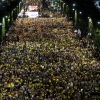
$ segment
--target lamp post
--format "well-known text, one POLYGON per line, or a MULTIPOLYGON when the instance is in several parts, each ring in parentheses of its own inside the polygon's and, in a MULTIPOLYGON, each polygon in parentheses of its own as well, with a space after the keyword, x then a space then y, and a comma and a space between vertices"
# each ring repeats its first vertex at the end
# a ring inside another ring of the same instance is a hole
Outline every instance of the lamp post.
POLYGON ((63 2, 64 1, 60 0, 60 4, 61 8, 60 6, 61 10, 63 10, 63 3, 62 5, 63 2))
POLYGON ((4 32, 7 32, 9 28, 8 29, 9 25, 9 21, 8 23, 9 16, 7 15, 3 18, 5 18, 5 29, 6 31, 4 32))
POLYGON ((63 1, 63 12, 65 12, 65 3, 63 1))
POLYGON ((5 26, 5 17, 3 17, 2 20, 2 36, 1 36, 3 40, 5 37, 5 31, 6 33, 5 26))
POLYGON ((19 12, 18 7, 17 5, 16 8, 16 10, 17 16, 19 12))
POLYGON ((13 21, 13 9, 10 14, 10 18, 12 24, 13 21))
POLYGON ((77 10, 75 10, 75 17, 74 15, 75 21, 75 27, 77 24, 77 10))
POLYGON ((0 43, 2 40, 2 23, 0 19, 0 43))
POLYGON ((74 14, 74 24, 76 27, 77 23, 77 10, 73 8, 74 14))
POLYGON ((21 3, 19 3, 18 9, 19 13, 21 9, 21 3))
POLYGON ((75 9, 76 5, 75 2, 73 5, 74 9, 73 7, 74 15, 74 24, 76 27, 77 23, 77 10, 75 9))

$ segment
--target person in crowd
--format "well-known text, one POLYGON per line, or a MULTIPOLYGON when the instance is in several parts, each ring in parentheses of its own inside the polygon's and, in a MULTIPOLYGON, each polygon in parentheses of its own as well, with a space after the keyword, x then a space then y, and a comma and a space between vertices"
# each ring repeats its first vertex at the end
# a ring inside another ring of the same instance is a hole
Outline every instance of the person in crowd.
POLYGON ((1 59, 0 68, 0 98, 2 98, 2 100, 17 100, 15 99, 22 100, 89 100, 90 96, 90 94, 96 91, 96 93, 100 91, 100 72, 99 74, 100 66, 100 62, 95 59, 92 54, 92 43, 90 43, 90 46, 87 46, 88 40, 88 38, 82 38, 79 42, 77 38, 77 34, 72 31, 72 22, 67 22, 67 19, 59 14, 58 17, 54 17, 56 13, 53 13, 53 17, 51 18, 34 18, 36 19, 30 18, 18 18, 15 23, 17 23, 12 27, 16 27, 15 31, 11 32, 11 35, 8 35, 9 39, 9 43, 7 45, 3 45, 1 46, 2 50, 0 58, 1 59), (21 26, 21 33, 19 33, 18 28, 18 26, 21 26), (30 34, 29 27, 33 28, 30 34), (67 35, 66 32, 66 28, 67 30, 67 35))

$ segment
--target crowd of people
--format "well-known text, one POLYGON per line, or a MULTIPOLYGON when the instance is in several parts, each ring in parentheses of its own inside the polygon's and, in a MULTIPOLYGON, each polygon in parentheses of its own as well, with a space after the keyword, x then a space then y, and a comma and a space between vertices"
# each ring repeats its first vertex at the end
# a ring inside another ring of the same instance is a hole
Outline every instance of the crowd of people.
POLYGON ((15 21, 10 29, 6 38, 6 45, 1 45, 1 53, 0 60, 1 58, 0 71, 0 96, 1 100, 99 100, 100 86, 100 62, 95 59, 92 54, 93 47, 93 43, 86 38, 79 38, 78 34, 73 31, 73 27, 71 22, 67 21, 68 20, 64 17, 56 18, 58 17, 53 17, 51 18, 19 18, 15 21), (92 99, 91 93, 93 96, 93 92, 95 94, 93 98, 92 99))

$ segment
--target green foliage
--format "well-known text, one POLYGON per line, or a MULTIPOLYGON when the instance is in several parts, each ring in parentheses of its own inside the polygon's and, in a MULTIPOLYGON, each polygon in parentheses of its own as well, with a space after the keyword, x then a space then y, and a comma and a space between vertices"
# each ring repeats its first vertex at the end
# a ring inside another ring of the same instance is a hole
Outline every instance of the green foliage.
POLYGON ((68 5, 67 7, 66 5, 66 13, 69 13, 69 9, 70 10, 68 5))
POLYGON ((100 31, 99 33, 95 33, 94 42, 95 46, 99 48, 100 48, 100 31))

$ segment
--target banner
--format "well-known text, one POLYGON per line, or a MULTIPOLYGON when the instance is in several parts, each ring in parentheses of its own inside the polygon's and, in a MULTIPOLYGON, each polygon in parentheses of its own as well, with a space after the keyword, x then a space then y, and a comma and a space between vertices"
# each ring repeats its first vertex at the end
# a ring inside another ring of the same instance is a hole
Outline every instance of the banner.
POLYGON ((29 11, 37 11, 38 10, 38 6, 29 6, 29 11))
POLYGON ((27 12, 24 14, 30 18, 35 18, 39 16, 38 13, 39 12, 27 12))

